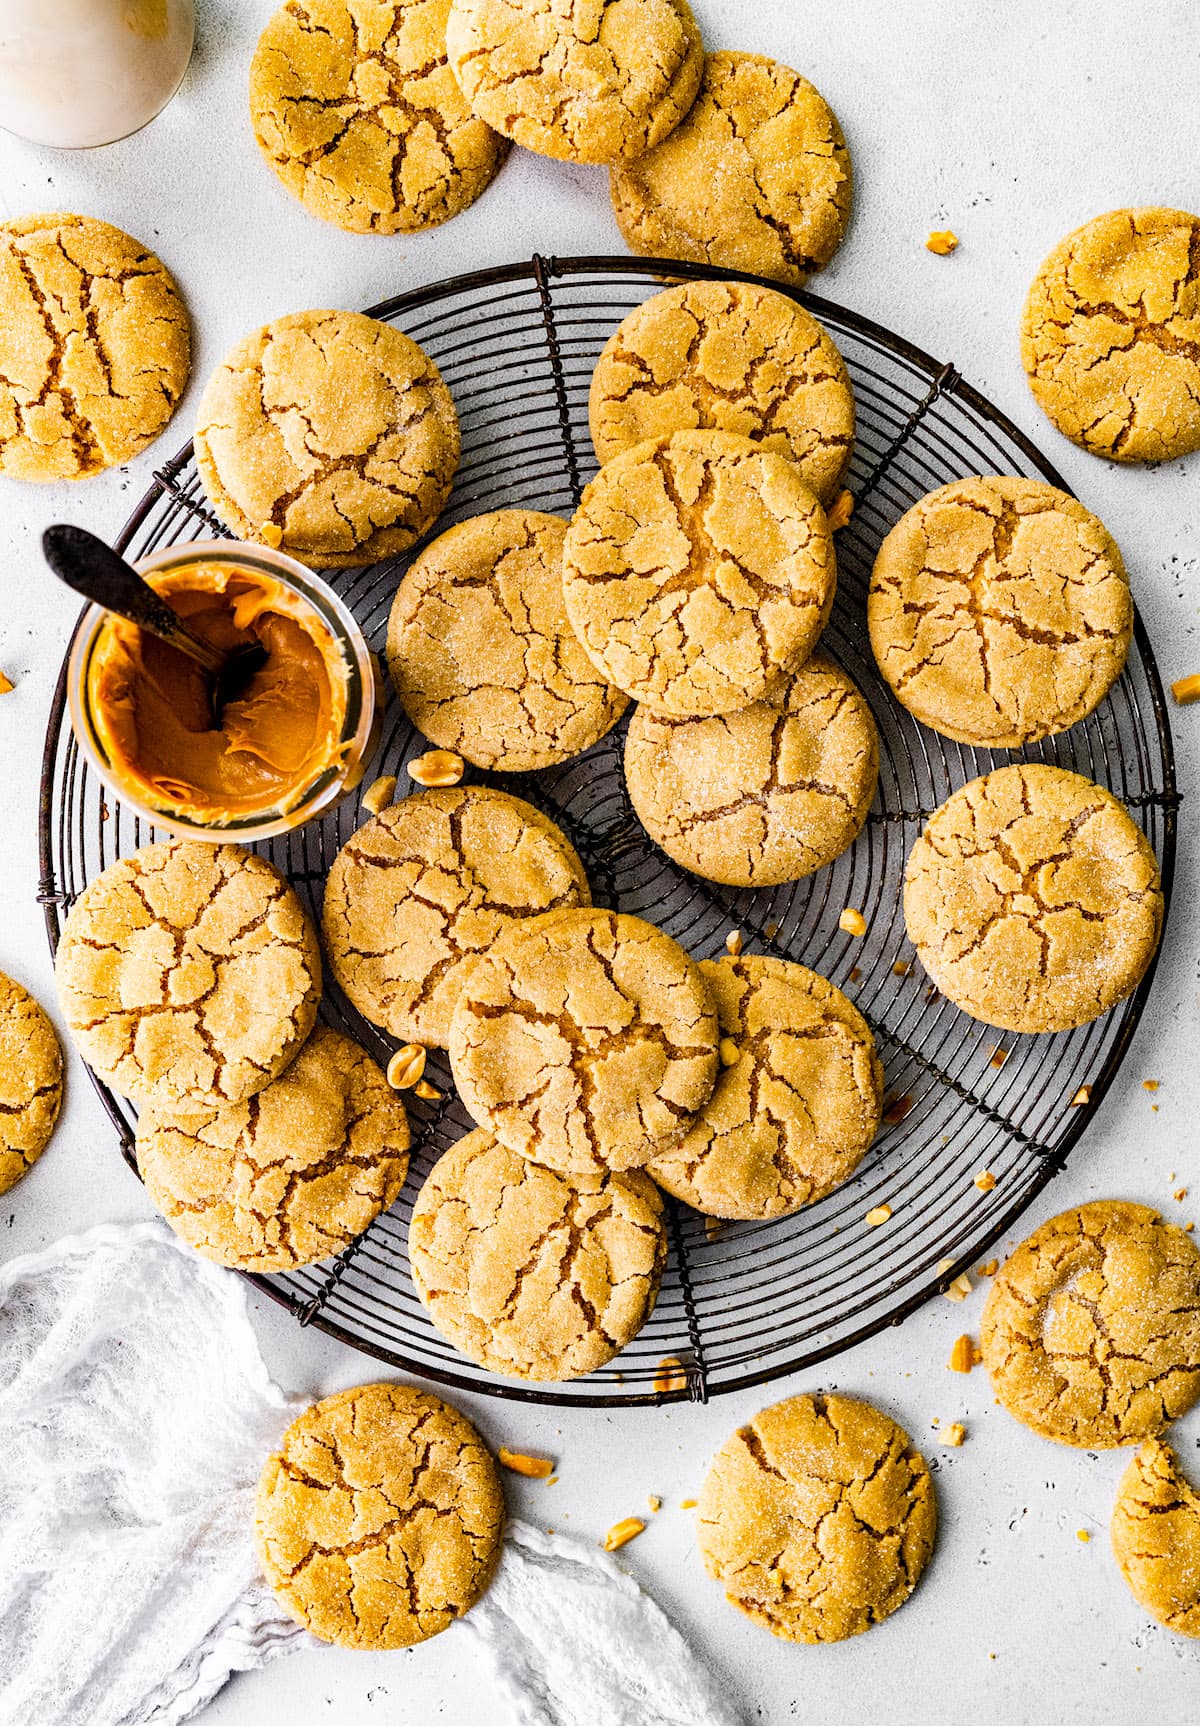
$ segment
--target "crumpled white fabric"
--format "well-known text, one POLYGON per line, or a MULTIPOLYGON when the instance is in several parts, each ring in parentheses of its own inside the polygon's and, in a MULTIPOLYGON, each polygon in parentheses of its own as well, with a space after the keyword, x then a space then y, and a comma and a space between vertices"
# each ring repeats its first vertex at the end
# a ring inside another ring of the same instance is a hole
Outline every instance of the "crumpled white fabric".
MULTIPOLYGON (((285 1615, 259 1574, 250 1535, 254 1489, 263 1459, 299 1407, 272 1383, 258 1350, 240 1281, 197 1257, 159 1222, 126 1227, 106 1225, 0 1268, 0 1726, 174 1726, 205 1705, 233 1672, 251 1669, 296 1646, 322 1646, 285 1615)), ((496 1577, 484 1600, 444 1639, 473 1637, 517 1726, 742 1726, 738 1715, 656 1604, 598 1550, 513 1522, 496 1577)))

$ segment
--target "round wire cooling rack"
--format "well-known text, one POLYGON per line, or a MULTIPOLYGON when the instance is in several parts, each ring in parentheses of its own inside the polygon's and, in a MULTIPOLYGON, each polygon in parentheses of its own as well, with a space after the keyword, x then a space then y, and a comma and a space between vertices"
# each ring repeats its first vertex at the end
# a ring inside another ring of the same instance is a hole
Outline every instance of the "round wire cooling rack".
MULTIPOLYGON (((640 1335, 608 1368, 564 1385, 532 1386, 496 1377, 458 1354, 430 1325, 408 1274, 407 1231, 413 1196, 439 1154, 472 1125, 454 1096, 444 1056, 428 1063, 441 1101, 412 1099, 414 1166, 402 1198, 334 1261, 249 1281, 300 1319, 400 1368, 463 1389, 537 1402, 606 1406, 700 1399, 811 1366, 904 1317, 983 1255, 1060 1168, 1116 1074, 1147 1000, 1154 967, 1127 1001, 1098 1021, 1062 1035, 1005 1036, 968 1018, 929 988, 906 947, 901 901, 904 861, 924 819, 959 785, 1016 756, 958 746, 920 726, 890 698, 866 642, 865 597, 875 550, 895 519, 931 488, 961 476, 999 471, 1064 482, 1028 439, 955 371, 865 318, 807 294, 795 294, 829 329, 850 367, 859 419, 849 484, 857 505, 838 538, 839 592, 823 645, 868 696, 882 740, 879 791, 863 832, 849 852, 807 880, 757 892, 722 888, 684 873, 652 845, 632 813, 621 770, 624 726, 579 759, 540 775, 473 775, 529 798, 562 826, 586 862, 596 900, 653 919, 698 958, 722 953, 727 932, 740 928, 747 948, 803 961, 841 986, 868 1016, 885 1066, 889 1101, 880 1138, 854 1177, 826 1199, 787 1219, 709 1227, 696 1213, 669 1201, 670 1258, 656 1309, 640 1335), (838 928, 846 906, 863 912, 868 934, 856 941, 838 928), (668 1388, 657 1388, 667 1356, 683 1365, 668 1388), (867 1212, 889 1204, 887 1225, 868 1226, 867 1212), (997 1184, 985 1194, 972 1181, 986 1167, 997 1184)), ((481 511, 520 504, 570 515, 596 465, 587 428, 588 384, 601 347, 624 314, 672 281, 734 274, 662 259, 535 259, 406 293, 371 310, 401 327, 432 355, 454 395, 462 425, 463 455, 449 508, 434 531, 481 511)), ((1111 788, 1141 819, 1158 857, 1169 904, 1178 800, 1169 723, 1154 655, 1139 618, 1125 673, 1099 711, 1067 732, 1019 753, 1073 769, 1111 788)), ((53 948, 65 908, 100 869, 157 834, 107 794, 79 753, 67 719, 65 662, 47 732, 40 810, 41 899, 53 948)), ((206 508, 190 445, 159 471, 117 543, 131 557, 227 531, 206 508)), ((322 820, 260 845, 318 915, 327 865, 362 817, 352 798, 322 820)), ((404 558, 329 577, 379 651, 404 558)), ((390 693, 374 773, 397 772, 425 746, 390 693)), ((352 1009, 329 979, 322 1014, 386 1062, 394 1045, 352 1009)), ((131 1108, 94 1080, 132 1166, 131 1108)))

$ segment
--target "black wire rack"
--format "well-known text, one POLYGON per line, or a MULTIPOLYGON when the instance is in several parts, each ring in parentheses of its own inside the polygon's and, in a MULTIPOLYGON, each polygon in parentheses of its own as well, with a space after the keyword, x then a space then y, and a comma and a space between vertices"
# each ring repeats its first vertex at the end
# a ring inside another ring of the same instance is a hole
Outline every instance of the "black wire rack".
MULTIPOLYGON (((602 1407, 702 1399, 810 1366, 899 1321, 979 1259, 1062 1166, 1118 1070, 1148 997, 1154 969, 1125 1003, 1095 1023, 1059 1035, 1005 1036, 968 1018, 930 988, 906 945, 900 895, 905 857, 925 818, 957 787, 1015 754, 969 749, 924 729, 892 700, 873 664, 865 628, 865 595, 876 547, 895 520, 933 486, 974 473, 1015 473, 1064 483, 1031 442, 956 371, 863 317, 807 294, 795 294, 829 329, 850 367, 859 426, 848 484, 857 502, 850 525, 838 535, 839 594, 823 644, 868 696, 882 739, 879 791, 863 832, 850 851, 806 881, 752 892, 717 887, 684 873, 651 844, 632 812, 621 770, 624 726, 578 760, 539 775, 473 775, 529 798, 562 826, 586 862, 596 900, 653 919, 698 958, 721 953, 727 932, 740 928, 748 949, 801 960, 841 986, 869 1018, 884 1062, 890 1103, 883 1131, 853 1180, 792 1218, 711 1228, 691 1210, 669 1203, 670 1259, 655 1313, 640 1335, 608 1368, 566 1385, 536 1386, 498 1378, 459 1355, 430 1325, 408 1274, 407 1233, 413 1197, 436 1158, 472 1124, 455 1098, 443 1057, 428 1064, 442 1101, 412 1100, 414 1164, 402 1199, 334 1261, 249 1281, 308 1324, 423 1378, 507 1398, 602 1407), (868 933, 857 941, 838 928, 845 906, 862 910, 868 933), (681 1361, 683 1386, 655 1388, 664 1358, 681 1361), (893 1212, 885 1226, 867 1226, 866 1212, 886 1202, 893 1212), (997 1183, 985 1194, 972 1181, 986 1167, 997 1183)), ((454 395, 462 425, 463 455, 449 508, 435 531, 480 511, 519 505, 570 514, 596 465, 587 429, 587 391, 598 352, 623 315, 670 282, 731 273, 658 259, 540 258, 455 278, 372 307, 372 315, 399 325, 432 355, 454 395)), ((1141 819, 1158 856, 1169 905, 1178 803, 1170 727, 1155 659, 1139 618, 1125 674, 1097 712, 1067 732, 1019 753, 1073 769, 1111 788, 1141 819)), ((105 864, 157 836, 106 792, 81 756, 67 720, 65 662, 47 732, 40 810, 40 892, 52 949, 71 900, 105 864)), ((117 544, 131 557, 227 531, 206 507, 190 445, 160 469, 117 544)), ((261 845, 318 915, 327 865, 361 819, 353 798, 322 820, 261 845)), ((406 558, 330 577, 377 651, 406 558)), ((374 773, 398 772, 424 745, 390 694, 374 773)), ((329 979, 322 1014, 386 1061, 394 1044, 357 1015, 329 979)), ((94 1080, 132 1167, 131 1108, 94 1080)))

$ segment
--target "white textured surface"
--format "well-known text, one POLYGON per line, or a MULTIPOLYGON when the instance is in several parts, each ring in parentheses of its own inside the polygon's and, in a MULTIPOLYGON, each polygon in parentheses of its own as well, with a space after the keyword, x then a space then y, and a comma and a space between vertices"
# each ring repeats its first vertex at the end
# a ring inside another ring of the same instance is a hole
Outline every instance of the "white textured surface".
MULTIPOLYGON (((1142 1715, 1160 1726, 1192 1726, 1197 1716, 1200 1649, 1151 1627, 1121 1585, 1107 1548, 1107 1514, 1125 1455, 1076 1453, 1038 1441, 993 1406, 984 1375, 951 1376, 944 1365, 956 1334, 977 1326, 980 1295, 963 1307, 937 1300, 902 1327, 797 1380, 695 1409, 615 1414, 533 1410, 472 1398, 469 1408, 487 1437, 558 1456, 558 1484, 514 1483, 512 1508, 532 1521, 594 1536, 659 1492, 666 1507, 622 1557, 767 1722, 837 1718, 839 1726, 963 1726, 1000 1720, 1117 1726, 1142 1715), (850 1644, 811 1651, 776 1643, 729 1608, 701 1572, 679 1497, 695 1493, 710 1451, 737 1422, 773 1395, 824 1384, 876 1398, 925 1443, 933 1416, 967 1421, 967 1444, 936 1455, 943 1528, 936 1557, 915 1598, 889 1624, 850 1644)), ((695 0, 709 43, 772 52, 812 77, 840 113, 854 155, 860 191, 850 238, 816 290, 872 315, 958 367, 1034 435, 1120 541, 1165 676, 1200 670, 1200 457, 1154 472, 1110 468, 1075 451, 1038 418, 1020 372, 1015 329, 1028 276, 1060 235, 1105 208, 1148 201, 1200 208, 1200 10, 1189 0, 1148 0, 1136 13, 1083 0, 1011 0, 997 9, 949 0, 695 0), (958 255, 938 260, 922 248, 928 230, 945 225, 961 235, 958 255)), ((0 664, 19 685, 0 705, 6 827, 0 853, 0 963, 52 1001, 51 969, 36 907, 36 795, 44 717, 74 604, 51 589, 34 550, 42 525, 65 514, 112 534, 149 481, 150 467, 186 439, 199 382, 234 338, 275 313, 327 303, 356 307, 433 278, 529 253, 621 250, 601 174, 516 155, 477 207, 421 239, 355 238, 321 226, 290 201, 259 161, 244 115, 245 67, 271 0, 212 0, 202 6, 199 53, 180 97, 145 134, 101 152, 61 157, 0 137, 0 218, 59 207, 107 216, 157 247, 181 281, 196 323, 196 383, 165 439, 133 468, 61 493, 0 483, 0 664)), ((1191 801, 1200 763, 1200 708, 1174 713, 1185 805, 1175 906, 1153 1002, 1124 1073, 1070 1165, 1027 1219, 1030 1226, 1069 1202, 1119 1194, 1196 1215, 1170 1195, 1189 1180, 1200 1199, 1197 1151, 1197 853, 1191 801)), ((462 1639, 398 1655, 303 1654, 233 1684, 208 1713, 213 1726, 442 1721, 454 1726, 499 1726, 497 1703, 462 1639)), ((73 1063, 66 1120, 38 1168, 0 1203, 0 1256, 38 1247, 69 1230, 146 1213, 145 1199, 119 1158, 80 1067, 73 1063)), ((270 1370, 289 1391, 322 1393, 371 1375, 371 1363, 262 1305, 256 1315, 270 1370)), ((1176 1429, 1188 1466, 1200 1474, 1200 1418, 1176 1429)))

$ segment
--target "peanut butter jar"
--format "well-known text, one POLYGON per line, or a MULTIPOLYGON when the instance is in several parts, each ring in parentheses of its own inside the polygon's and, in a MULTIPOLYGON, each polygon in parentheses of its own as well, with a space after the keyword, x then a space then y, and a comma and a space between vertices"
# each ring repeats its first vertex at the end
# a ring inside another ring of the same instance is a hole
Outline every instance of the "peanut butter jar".
POLYGON ((352 615, 329 586, 291 558, 268 548, 219 539, 168 548, 140 562, 136 567, 197 634, 223 649, 257 641, 267 653, 264 664, 214 727, 207 676, 194 660, 124 620, 91 606, 82 617, 70 653, 68 691, 73 728, 84 754, 108 788, 165 832, 183 838, 249 843, 289 831, 324 813, 359 783, 378 740, 381 700, 378 667, 352 615))

